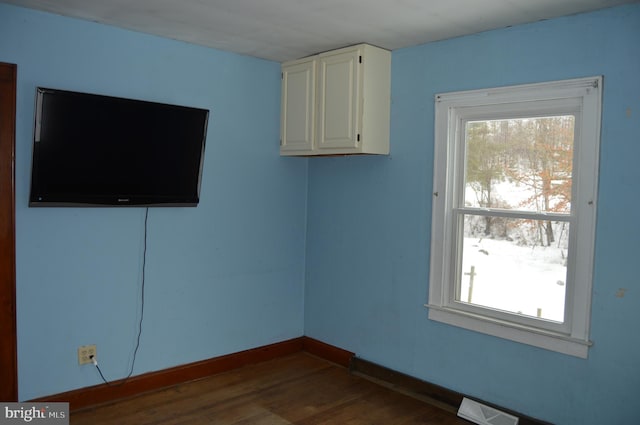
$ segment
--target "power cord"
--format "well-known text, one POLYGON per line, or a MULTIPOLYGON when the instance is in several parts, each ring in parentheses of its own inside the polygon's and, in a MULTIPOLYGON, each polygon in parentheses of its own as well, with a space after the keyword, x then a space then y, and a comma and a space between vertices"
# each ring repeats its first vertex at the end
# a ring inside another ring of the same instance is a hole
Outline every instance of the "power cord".
MULTIPOLYGON (((134 349, 133 357, 130 370, 127 376, 122 381, 117 384, 117 386, 121 386, 125 384, 133 374, 137 353, 139 349, 144 315, 145 295, 145 284, 146 262, 147 244, 148 222, 148 216, 149 210, 148 206, 145 210, 144 225, 143 250, 141 286, 141 300, 140 319, 138 323, 138 329, 135 348, 134 349)), ((107 380, 106 380, 99 366, 96 358, 91 354, 90 358, 93 364, 96 368, 105 384, 111 386, 115 385, 107 380)))
MULTIPOLYGON (((90 358, 94 366, 95 366, 99 373, 102 379, 108 386, 113 386, 111 385, 113 384, 106 380, 99 366, 97 361, 93 355, 91 355, 90 358)), ((124 384, 124 382, 121 384, 120 385, 124 384)))

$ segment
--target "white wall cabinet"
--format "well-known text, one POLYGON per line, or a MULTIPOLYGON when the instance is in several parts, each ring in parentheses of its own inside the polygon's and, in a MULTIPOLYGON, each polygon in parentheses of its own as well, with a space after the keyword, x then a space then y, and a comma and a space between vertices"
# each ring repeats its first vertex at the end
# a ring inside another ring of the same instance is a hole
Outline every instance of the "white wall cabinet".
POLYGON ((389 154, 390 94, 391 52, 369 45, 361 44, 282 64, 281 133, 280 155, 300 155, 389 154))

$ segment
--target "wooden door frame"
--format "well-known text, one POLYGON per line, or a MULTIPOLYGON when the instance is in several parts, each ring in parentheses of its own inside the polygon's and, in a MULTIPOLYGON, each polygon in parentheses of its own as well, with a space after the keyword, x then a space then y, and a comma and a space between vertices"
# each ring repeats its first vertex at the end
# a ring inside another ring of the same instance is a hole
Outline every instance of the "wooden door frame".
POLYGON ((15 263, 15 138, 17 65, 0 62, 0 383, 0 401, 18 401, 17 356, 17 349, 15 263))

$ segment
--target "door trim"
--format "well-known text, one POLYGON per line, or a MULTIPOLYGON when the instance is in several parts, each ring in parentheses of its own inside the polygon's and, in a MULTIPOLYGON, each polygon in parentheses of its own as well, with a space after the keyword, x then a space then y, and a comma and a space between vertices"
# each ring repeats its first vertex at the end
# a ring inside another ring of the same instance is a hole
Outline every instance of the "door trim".
POLYGON ((15 132, 16 110, 16 88, 17 68, 15 64, 0 63, 0 383, 0 401, 18 401, 17 356, 17 349, 15 259, 15 132))

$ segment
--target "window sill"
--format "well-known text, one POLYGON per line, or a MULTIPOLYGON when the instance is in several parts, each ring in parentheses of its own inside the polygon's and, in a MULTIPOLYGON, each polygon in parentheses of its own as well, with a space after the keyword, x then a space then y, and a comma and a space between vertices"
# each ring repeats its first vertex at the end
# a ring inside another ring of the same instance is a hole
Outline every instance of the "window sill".
POLYGON ((443 323, 517 342, 585 359, 588 357, 588 350, 592 342, 570 337, 565 335, 495 319, 441 306, 427 304, 425 305, 429 310, 429 319, 443 323))

